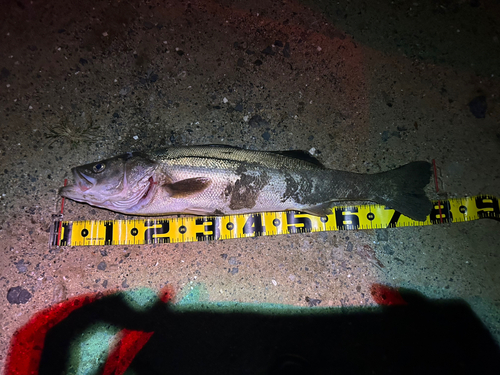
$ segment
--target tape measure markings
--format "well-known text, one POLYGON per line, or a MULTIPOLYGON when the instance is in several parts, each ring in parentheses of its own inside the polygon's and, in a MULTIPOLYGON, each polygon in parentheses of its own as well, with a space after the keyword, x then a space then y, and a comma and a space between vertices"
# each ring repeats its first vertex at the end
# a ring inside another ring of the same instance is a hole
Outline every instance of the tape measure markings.
POLYGON ((121 220, 104 220, 62 221, 62 215, 56 215, 51 227, 50 246, 127 245, 162 243, 197 242, 209 240, 216 240, 310 232, 349 230, 361 230, 433 225, 443 223, 453 223, 470 221, 482 218, 491 218, 500 220, 500 206, 498 197, 487 195, 434 201, 432 210, 426 221, 415 221, 384 205, 369 204, 335 207, 329 215, 320 217, 296 211, 254 213, 223 216, 152 218, 121 220))

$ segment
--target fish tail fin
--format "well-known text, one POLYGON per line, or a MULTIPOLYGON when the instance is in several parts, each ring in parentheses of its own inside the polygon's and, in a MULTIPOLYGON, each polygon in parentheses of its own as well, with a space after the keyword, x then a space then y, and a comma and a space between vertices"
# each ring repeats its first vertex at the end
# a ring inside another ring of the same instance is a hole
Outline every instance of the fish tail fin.
POLYGON ((421 221, 425 221, 432 208, 432 204, 426 195, 424 189, 429 182, 432 175, 431 163, 424 161, 416 161, 392 170, 373 175, 379 182, 379 189, 375 189, 376 192, 373 200, 381 204, 383 204, 415 220, 421 221))

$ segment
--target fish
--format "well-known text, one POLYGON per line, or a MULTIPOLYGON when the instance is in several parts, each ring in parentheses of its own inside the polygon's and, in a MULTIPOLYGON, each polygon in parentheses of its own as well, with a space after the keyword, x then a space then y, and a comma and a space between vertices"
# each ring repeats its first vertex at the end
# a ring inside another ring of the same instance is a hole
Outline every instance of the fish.
POLYGON ((317 158, 304 151, 257 151, 222 145, 202 145, 197 146, 171 147, 148 152, 130 152, 107 159, 72 168, 74 183, 59 189, 59 194, 69 199, 129 215, 151 216, 180 214, 199 215, 221 215, 293 210, 320 216, 331 214, 334 207, 342 202, 373 202, 387 206, 414 220, 425 221, 433 207, 424 190, 432 175, 431 164, 426 161, 415 161, 398 168, 379 173, 365 174, 326 168, 317 158))

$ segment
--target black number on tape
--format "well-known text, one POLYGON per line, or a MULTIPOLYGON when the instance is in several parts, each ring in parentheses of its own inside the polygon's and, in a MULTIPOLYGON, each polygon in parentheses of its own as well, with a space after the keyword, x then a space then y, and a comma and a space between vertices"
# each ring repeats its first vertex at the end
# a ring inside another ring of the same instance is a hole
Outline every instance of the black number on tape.
MULTIPOLYGON (((389 228, 393 228, 397 227, 397 224, 401 216, 401 213, 397 211, 395 211, 387 227, 389 228)), ((388 209, 387 206, 386 209, 388 209)))
POLYGON ((154 220, 149 220, 145 222, 145 226, 152 226, 151 228, 147 228, 145 232, 144 237, 145 243, 170 243, 170 237, 154 237, 155 235, 164 234, 168 233, 170 229, 170 224, 168 220, 159 220, 158 222, 154 220), (157 225, 161 225, 161 227, 157 227, 157 225))
POLYGON ((217 218, 196 218, 196 225, 202 225, 206 223, 209 224, 204 225, 204 232, 197 232, 196 237, 197 241, 216 240, 220 238, 220 230, 219 225, 221 220, 217 218), (206 232, 211 232, 211 234, 207 234, 206 232))
POLYGON ((260 235, 265 232, 265 229, 262 223, 262 218, 260 214, 252 214, 247 220, 243 228, 243 233, 246 234, 252 234, 256 236, 260 235))
POLYGON ((286 213, 288 228, 289 233, 295 233, 310 232, 312 228, 311 220, 307 217, 296 217, 301 214, 294 211, 287 211, 286 213))
POLYGON ((358 229, 360 225, 358 214, 357 216, 358 208, 356 207, 348 207, 344 208, 335 208, 335 218, 337 226, 341 230, 347 230, 358 229))
POLYGON ((111 245, 113 241, 113 222, 107 222, 103 225, 105 225, 106 231, 105 236, 105 240, 104 244, 107 245, 111 245))
POLYGON ((72 224, 67 222, 65 223, 63 222, 61 226, 62 235, 59 246, 67 246, 71 236, 72 224))
POLYGON ((434 205, 430 215, 430 221, 434 224, 442 223, 440 222, 442 218, 442 222, 450 222, 453 220, 453 216, 450 210, 451 208, 450 202, 446 201, 441 201, 440 204, 436 203, 434 205), (440 207, 441 208, 441 215, 440 213, 440 207))
POLYGON ((488 196, 476 197, 476 207, 479 209, 478 214, 480 218, 492 218, 500 216, 500 209, 498 200, 496 197, 488 196))

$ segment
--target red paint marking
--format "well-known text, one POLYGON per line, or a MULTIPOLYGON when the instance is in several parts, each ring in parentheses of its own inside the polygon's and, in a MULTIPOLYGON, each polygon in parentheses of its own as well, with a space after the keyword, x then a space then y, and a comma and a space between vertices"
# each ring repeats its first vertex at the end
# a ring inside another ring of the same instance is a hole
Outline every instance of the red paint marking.
POLYGON ((149 340, 154 332, 133 331, 125 329, 119 333, 119 341, 114 349, 109 353, 102 375, 123 375, 137 354, 149 340))
POLYGON ((19 329, 13 336, 6 363, 5 371, 5 375, 37 375, 42 352, 44 345, 45 337, 48 331, 67 317, 73 311, 98 299, 102 294, 97 295, 92 295, 80 296, 52 306, 34 315, 29 322, 19 329))
MULTIPOLYGON (((131 330, 124 329, 117 335, 118 341, 110 351, 102 375, 120 375, 124 374, 137 354, 149 340, 154 332, 131 331, 131 330)), ((173 289, 169 286, 162 289, 159 293, 159 299, 164 303, 170 302, 173 298, 173 289)))
MULTIPOLYGON (((432 159, 433 168, 434 172, 434 176, 436 192, 438 193, 439 192, 439 188, 437 174, 437 169, 435 159, 432 159)), ((441 203, 439 199, 438 200, 438 204, 440 219, 441 225, 443 222, 441 207, 441 203)))
POLYGON ((159 294, 159 298, 163 303, 167 303, 174 299, 174 291, 172 287, 170 286, 166 286, 160 290, 159 294))
MULTIPOLYGON (((59 224, 58 231, 58 233, 57 244, 55 245, 59 246, 60 244, 61 235, 62 227, 62 220, 59 224)), ((61 206, 61 215, 63 215, 63 214, 65 199, 66 198, 62 197, 61 206)), ((67 179, 65 179, 64 182, 64 186, 67 186, 67 179)))
POLYGON ((373 284, 371 287, 371 294, 374 300, 377 304, 386 306, 401 305, 406 305, 408 304, 402 297, 398 290, 394 288, 385 285, 379 284, 373 284))
MULTIPOLYGON (((50 329, 68 317, 71 312, 83 306, 94 302, 107 294, 100 294, 82 296, 57 304, 34 315, 29 322, 19 329, 12 338, 4 375, 37 375, 46 335, 50 329)), ((119 342, 111 349, 102 374, 107 375, 123 375, 130 365, 137 354, 149 340, 154 332, 135 331, 124 329, 117 336, 119 342)), ((160 291, 159 298, 163 303, 167 303, 173 299, 173 289, 169 285, 160 291)))

